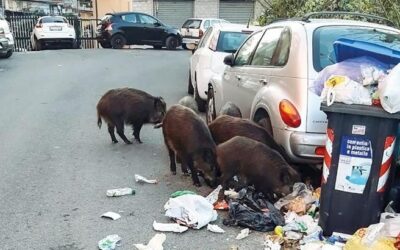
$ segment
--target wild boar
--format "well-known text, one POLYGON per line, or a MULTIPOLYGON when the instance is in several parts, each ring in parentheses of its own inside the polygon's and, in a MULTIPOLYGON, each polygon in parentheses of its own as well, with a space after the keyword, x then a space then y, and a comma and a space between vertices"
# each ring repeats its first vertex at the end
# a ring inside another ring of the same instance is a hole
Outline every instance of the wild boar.
POLYGON ((226 115, 223 115, 218 117, 212 122, 208 125, 213 138, 217 145, 227 141, 232 138, 236 136, 243 136, 263 143, 268 146, 277 151, 287 160, 288 160, 287 154, 284 150, 273 138, 264 128, 249 120, 230 116, 226 115))
POLYGON ((143 125, 143 124, 150 123, 155 124, 161 122, 166 112, 166 103, 162 97, 155 97, 143 91, 131 88, 122 88, 118 89, 114 89, 110 90, 103 95, 97 105, 98 125, 100 129, 102 124, 102 118, 108 125, 108 130, 113 143, 119 143, 115 136, 115 126, 118 134, 125 143, 130 144, 133 143, 127 139, 124 133, 124 125, 131 125, 133 129, 133 135, 138 142, 142 143, 140 136, 140 131, 143 125))
POLYGON ((198 171, 203 176, 206 183, 210 186, 214 186, 215 184, 217 172, 216 161, 216 146, 208 129, 204 121, 192 110, 181 105, 177 104, 172 106, 167 112, 162 123, 162 128, 164 139, 170 158, 170 170, 175 175, 176 171, 175 155, 181 162, 182 173, 187 173, 187 167, 191 172, 191 177, 195 186, 201 186, 197 175, 198 171))
POLYGON ((199 113, 199 112, 196 101, 195 100, 192 96, 186 96, 182 98, 181 98, 178 103, 179 104, 188 108, 192 109, 194 112, 199 113))
POLYGON ((300 180, 300 174, 292 168, 279 153, 268 146, 264 144, 246 137, 237 136, 217 146, 217 161, 221 175, 221 184, 223 187, 219 195, 219 200, 223 199, 223 191, 226 190, 233 177, 237 176, 240 182, 244 185, 254 185, 257 190, 273 200, 275 195, 279 197, 289 194, 294 183, 300 180))
POLYGON ((224 115, 228 115, 234 117, 242 118, 242 115, 240 110, 235 104, 231 102, 226 102, 228 103, 224 104, 219 113, 219 116, 224 115))

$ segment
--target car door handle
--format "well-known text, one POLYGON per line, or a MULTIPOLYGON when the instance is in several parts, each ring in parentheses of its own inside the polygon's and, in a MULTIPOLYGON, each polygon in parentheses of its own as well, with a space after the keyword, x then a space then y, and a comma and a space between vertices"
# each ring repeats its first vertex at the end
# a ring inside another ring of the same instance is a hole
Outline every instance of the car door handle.
POLYGON ((236 75, 237 80, 240 81, 242 78, 240 75, 236 75))
POLYGON ((268 83, 266 79, 260 79, 259 82, 264 85, 267 85, 268 83))

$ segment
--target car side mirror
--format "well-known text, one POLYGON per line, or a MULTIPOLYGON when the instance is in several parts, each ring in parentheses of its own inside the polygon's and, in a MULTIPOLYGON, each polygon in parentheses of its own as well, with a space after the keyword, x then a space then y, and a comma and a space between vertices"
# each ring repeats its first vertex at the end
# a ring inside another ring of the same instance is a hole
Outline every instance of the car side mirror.
POLYGON ((227 55, 224 59, 224 64, 228 65, 229 66, 233 66, 234 64, 234 54, 229 54, 231 55, 227 55))
POLYGON ((155 28, 156 27, 158 27, 162 26, 161 23, 158 22, 154 23, 155 28))

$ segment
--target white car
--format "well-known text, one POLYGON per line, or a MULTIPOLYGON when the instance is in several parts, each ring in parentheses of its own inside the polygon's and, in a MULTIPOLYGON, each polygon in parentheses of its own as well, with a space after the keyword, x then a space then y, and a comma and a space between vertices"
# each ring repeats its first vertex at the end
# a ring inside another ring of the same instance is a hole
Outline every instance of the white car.
POLYGON ((379 39, 379 42, 388 46, 400 48, 400 30, 387 26, 369 22, 335 19, 311 19, 310 15, 301 20, 289 20, 275 22, 267 26, 260 32, 254 32, 242 45, 234 55, 227 56, 223 61, 228 65, 222 75, 213 77, 208 87, 207 116, 208 123, 214 119, 221 108, 226 102, 231 101, 239 107, 244 118, 248 118, 264 126, 273 136, 277 143, 283 146, 293 162, 304 163, 321 163, 325 151, 324 147, 326 138, 327 117, 320 109, 320 98, 311 89, 318 74, 323 68, 334 63, 333 42, 340 38, 349 38, 369 40, 379 39))
POLYGON ((0 58, 9 58, 13 54, 14 44, 14 39, 9 26, 9 24, 0 14, 0 58))
POLYGON ((212 26, 216 24, 224 23, 228 23, 226 20, 213 18, 191 18, 186 20, 181 29, 182 43, 182 47, 187 50, 187 44, 198 44, 201 38, 204 34, 207 29, 212 26))
POLYGON ((223 62, 225 56, 235 52, 247 37, 255 30, 260 28, 254 27, 246 27, 245 25, 225 23, 223 24, 217 24, 207 29, 190 60, 190 66, 188 86, 188 93, 193 94, 200 111, 205 111, 207 97, 206 93, 211 77, 215 74, 219 75, 222 74, 226 66, 223 62))
POLYGON ((38 51, 43 49, 47 46, 53 45, 54 46, 61 46, 69 48, 76 48, 77 44, 76 35, 74 27, 70 24, 68 22, 66 18, 61 16, 44 16, 39 18, 35 26, 31 35, 31 41, 32 49, 38 51))

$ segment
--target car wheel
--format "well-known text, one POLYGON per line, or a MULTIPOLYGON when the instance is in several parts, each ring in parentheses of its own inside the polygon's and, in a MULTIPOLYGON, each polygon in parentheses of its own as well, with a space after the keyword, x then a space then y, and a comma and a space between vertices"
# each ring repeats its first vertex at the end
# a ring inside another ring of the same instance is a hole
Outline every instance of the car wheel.
POLYGON ((72 41, 74 42, 71 43, 71 49, 77 49, 78 47, 78 43, 76 39, 72 41))
POLYGON ((188 94, 193 95, 194 93, 193 85, 192 82, 191 77, 191 73, 189 70, 188 85, 188 94))
POLYGON ((181 45, 183 49, 187 50, 188 49, 186 45, 187 44, 182 43, 182 45, 181 45))
POLYGON ((41 41, 36 39, 35 37, 35 46, 34 50, 37 51, 39 51, 43 49, 43 47, 41 41))
POLYGON ((156 49, 162 49, 162 45, 153 45, 153 48, 156 49))
POLYGON ((111 39, 111 45, 113 49, 121 49, 125 46, 127 41, 126 42, 126 38, 123 35, 119 34, 114 35, 111 39))
POLYGON ((209 124, 214 120, 216 119, 215 101, 214 96, 214 91, 212 87, 211 86, 208 88, 207 97, 207 103, 206 110, 207 108, 206 116, 206 120, 207 124, 209 124))
POLYGON ((107 42, 100 42, 101 47, 106 49, 107 48, 111 48, 111 46, 112 48, 111 43, 107 42))
POLYGON ((166 48, 170 50, 175 50, 178 46, 178 40, 175 36, 171 36, 167 38, 166 41, 166 48))
POLYGON ((201 98, 198 92, 197 86, 196 85, 192 88, 194 88, 194 98, 196 102, 198 109, 201 112, 205 112, 206 110, 206 108, 207 102, 202 99, 201 98))
POLYGON ((12 57, 10 56, 14 53, 12 52, 14 51, 10 50, 5 54, 0 54, 0 58, 7 58, 12 57))
POLYGON ((271 122, 269 117, 263 117, 259 119, 256 123, 261 126, 272 136, 273 136, 273 131, 271 122))

